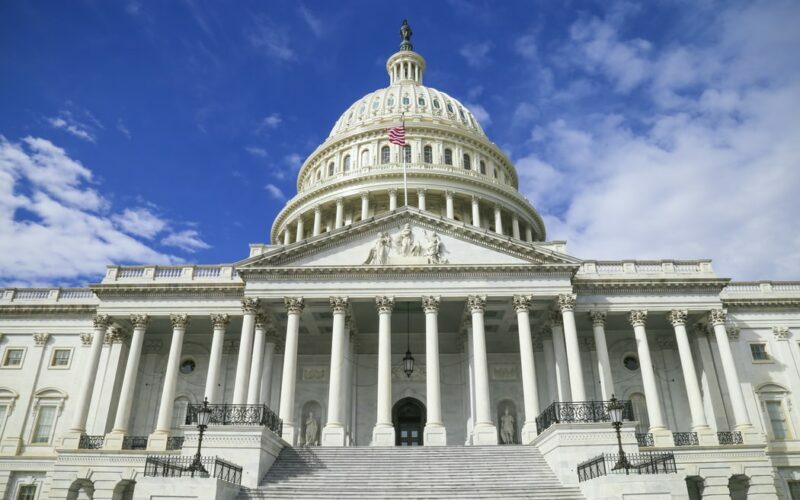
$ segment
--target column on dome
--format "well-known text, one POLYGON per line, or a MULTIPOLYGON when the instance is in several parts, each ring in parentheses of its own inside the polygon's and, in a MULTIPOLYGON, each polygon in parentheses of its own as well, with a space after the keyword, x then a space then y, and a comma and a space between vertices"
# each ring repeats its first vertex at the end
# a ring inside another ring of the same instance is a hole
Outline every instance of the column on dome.
POLYGON ((249 373, 247 400, 248 405, 260 404, 261 388, 261 384, 263 376, 264 353, 266 338, 266 332, 268 321, 268 317, 262 312, 255 314, 253 348, 249 373))
POLYGON ((220 381, 220 375, 222 367, 222 359, 224 347, 224 339, 227 326, 230 322, 230 318, 228 314, 211 314, 210 317, 213 329, 212 344, 209 359, 209 367, 205 389, 205 396, 208 400, 210 404, 218 404, 222 402, 219 389, 220 381))
POLYGON ((446 446, 446 430, 443 423, 442 414, 440 379, 439 349, 438 328, 438 314, 440 301, 439 297, 431 296, 422 296, 422 305, 425 316, 426 334, 426 387, 427 419, 424 430, 423 441, 426 446, 446 446))
POLYGON ((532 243, 533 241, 533 234, 532 229, 530 225, 526 225, 525 232, 525 238, 527 242, 532 243))
POLYGON ((302 241, 304 238, 304 222, 301 214, 297 219, 296 226, 296 237, 295 241, 298 242, 302 241))
POLYGON ((345 403, 343 386, 345 373, 345 365, 346 359, 345 350, 348 344, 348 337, 345 326, 346 315, 349 307, 349 299, 345 297, 330 297, 330 304, 333 316, 330 367, 327 422, 322 432, 321 446, 345 446, 345 429, 343 413, 345 403))
POLYGON ((502 218, 501 209, 500 205, 495 204, 494 209, 494 217, 495 233, 502 235, 503 233, 502 218))
POLYGON ((563 315, 558 311, 551 311, 550 320, 549 322, 552 334, 553 354, 555 369, 555 375, 557 394, 557 400, 560 402, 568 402, 572 401, 570 387, 570 383, 567 365, 567 355, 564 341, 563 324, 563 315))
POLYGON ((336 207, 334 228, 337 229, 343 226, 344 216, 344 199, 340 197, 336 199, 336 207))
POLYGON ((369 193, 364 191, 361 195, 361 220, 366 220, 369 216, 369 193))
POLYGON ((322 215, 320 206, 316 206, 314 209, 314 218, 312 232, 312 236, 318 236, 321 232, 321 219, 322 215))
POLYGON ((295 394, 300 317, 304 308, 304 299, 300 297, 286 297, 284 301, 287 312, 287 319, 286 336, 284 352, 283 371, 281 385, 279 417, 283 420, 283 439, 293 447, 296 443, 300 427, 296 424, 294 416, 295 394))
POLYGON ((481 227, 480 216, 480 206, 479 197, 473 196, 471 201, 472 205, 472 225, 476 227, 481 227))
POLYGON ((93 320, 94 330, 88 359, 85 368, 70 429, 62 440, 62 447, 70 449, 78 449, 80 436, 85 433, 87 420, 103 345, 106 333, 111 323, 111 318, 107 315, 96 315, 93 320))
POLYGON ((586 401, 586 396, 583 375, 582 365, 580 357, 580 346, 578 341, 576 325, 574 315, 574 310, 576 302, 576 297, 572 294, 562 294, 558 296, 558 304, 562 314, 564 336, 571 392, 571 397, 573 402, 579 402, 586 401))
POLYGON ((395 304, 394 297, 380 296, 376 298, 376 306, 379 316, 379 324, 377 386, 377 419, 373 431, 372 446, 395 446, 395 431, 393 425, 391 411, 392 402, 391 379, 391 315, 395 304))
POLYGON ((388 190, 389 196, 389 210, 392 211, 397 209, 397 189, 393 188, 388 190))
POLYGON ((518 216, 514 213, 512 213, 512 237, 518 240, 521 238, 520 233, 520 227, 519 220, 518 216))
POLYGON ((592 323, 593 333, 597 354, 598 372, 600 381, 601 399, 607 402, 615 393, 612 372, 609 357, 605 332, 606 312, 596 311, 591 311, 589 316, 592 323))
POLYGON ((248 392, 248 386, 250 371, 254 332, 255 315, 259 311, 260 303, 259 298, 248 297, 241 300, 243 316, 241 335, 237 361, 233 398, 233 404, 246 404, 248 392))
POLYGON ((667 319, 673 326, 676 338, 676 343, 679 354, 690 410, 692 431, 696 432, 701 446, 712 446, 718 444, 716 437, 708 424, 703 405, 702 397, 685 325, 688 314, 686 310, 674 309, 667 314, 667 319))
POLYGON ((417 189, 418 199, 418 208, 421 210, 426 210, 426 190, 422 188, 417 189))
POLYGON ((644 310, 633 310, 629 312, 628 319, 634 330, 638 356, 650 426, 649 432, 653 434, 654 441, 657 446, 661 445, 672 446, 672 436, 664 424, 661 408, 661 404, 656 381, 645 327, 648 313, 644 310))
POLYGON ((712 326, 718 346, 721 362, 734 415, 736 430, 741 431, 746 444, 748 439, 752 440, 756 439, 747 411, 741 386, 734 359, 731 350, 728 336, 725 326, 727 312, 722 309, 714 309, 709 312, 709 322, 712 326))
POLYGON ((473 445, 496 445, 498 442, 497 429, 492 419, 488 372, 488 360, 485 340, 484 315, 486 296, 470 295, 467 300, 472 319, 472 331, 475 383, 476 405, 476 419, 473 431, 473 445))
POLYGON ((156 428, 154 432, 149 435, 147 450, 166 451, 172 422, 174 403, 180 361, 184 336, 190 322, 190 317, 186 314, 171 314, 170 319, 173 328, 172 337, 166 370, 164 376, 164 383, 158 413, 156 428))
POLYGON ((145 314, 135 314, 130 317, 133 328, 133 332, 121 388, 120 389, 118 405, 113 430, 105 436, 104 448, 119 450, 123 448, 124 437, 128 434, 128 430, 135 389, 145 332, 149 323, 149 316, 145 314))
POLYGON ((454 202, 453 198, 454 194, 452 191, 445 191, 446 203, 446 217, 449 219, 454 219, 454 202))
POLYGON ((291 234, 287 223, 287 227, 284 230, 284 245, 289 245, 291 242, 291 234))
POLYGON ((533 345, 531 337, 529 312, 532 296, 516 295, 512 299, 512 304, 517 315, 518 330, 522 381, 525 413, 525 419, 521 432, 522 444, 529 444, 537 437, 536 418, 539 414, 539 399, 536 379, 533 345))

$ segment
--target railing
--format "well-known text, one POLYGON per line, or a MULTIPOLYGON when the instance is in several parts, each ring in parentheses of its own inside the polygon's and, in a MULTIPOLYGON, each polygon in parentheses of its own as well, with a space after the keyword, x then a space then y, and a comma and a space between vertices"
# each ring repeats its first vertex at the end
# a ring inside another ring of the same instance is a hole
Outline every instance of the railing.
POLYGON ((40 300, 47 299, 50 293, 48 289, 28 289, 26 290, 18 290, 15 294, 15 299, 22 300, 40 300))
POLYGON ((696 432, 673 432, 673 439, 675 447, 684 446, 698 446, 699 442, 698 437, 696 432))
MULTIPOLYGON (((564 422, 610 422, 610 418, 607 407, 610 402, 606 401, 586 401, 584 402, 554 402, 543 411, 536 419, 537 433, 541 433, 553 424, 564 422)), ((630 401, 620 401, 625 407, 623 414, 623 420, 634 420, 633 407, 630 401)))
POLYGON ((127 450, 145 450, 147 447, 148 440, 147 436, 125 436, 123 439, 122 449, 127 450))
POLYGON ((636 437, 637 441, 639 447, 654 447, 654 442, 653 435, 650 433, 636 433, 636 437))
MULTIPOLYGON (((261 425, 267 427, 278 435, 282 435, 282 421, 266 404, 256 405, 212 404, 207 406, 211 411, 211 415, 209 425, 261 425)), ((187 408, 185 423, 187 425, 194 425, 197 420, 197 413, 204 406, 201 404, 190 404, 187 408)))
POLYGON ((590 480, 602 476, 613 474, 637 475, 644 474, 663 474, 676 473, 677 469, 673 453, 640 453, 636 454, 625 454, 628 464, 622 467, 618 466, 619 454, 603 454, 597 457, 585 461, 578 465, 577 471, 579 482, 590 480))
POLYGON ((84 434, 80 437, 78 449, 88 449, 90 450, 101 449, 103 448, 105 436, 103 435, 86 435, 84 434))
POLYGON ((719 445, 738 445, 743 444, 743 440, 741 432, 737 431, 718 431, 717 434, 719 445))
POLYGON ((179 277, 182 275, 183 269, 182 267, 157 267, 154 272, 154 278, 170 278, 179 277))
POLYGON ((237 485, 241 484, 242 467, 223 460, 218 457, 202 457, 201 462, 207 473, 202 473, 189 467, 194 462, 194 456, 147 456, 145 464, 144 476, 157 477, 201 477, 205 478, 212 477, 237 485))
POLYGON ((145 269, 140 267, 128 268, 120 267, 117 277, 120 278, 133 278, 144 277, 145 269))
POLYGON ((184 436, 175 436, 173 437, 167 437, 167 450, 178 450, 182 449, 184 441, 184 436))

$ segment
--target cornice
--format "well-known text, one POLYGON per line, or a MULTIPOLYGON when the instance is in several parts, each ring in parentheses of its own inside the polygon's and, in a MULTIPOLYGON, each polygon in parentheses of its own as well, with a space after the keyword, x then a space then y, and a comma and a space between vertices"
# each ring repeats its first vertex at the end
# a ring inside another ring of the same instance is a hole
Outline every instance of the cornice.
POLYGON ((734 308, 795 308, 800 307, 800 298, 731 298, 722 298, 722 302, 724 306, 734 308))
POLYGON ((171 297, 183 295, 201 295, 205 298, 214 297, 243 297, 245 284, 241 283, 164 283, 108 284, 93 284, 89 286, 99 298, 123 296, 133 296, 145 294, 149 297, 171 297))
POLYGON ((97 310, 98 305, 77 304, 73 305, 63 304, 28 304, 24 305, 0 305, 0 315, 25 314, 95 314, 97 310))
POLYGON ((244 269, 239 272, 248 278, 253 277, 273 276, 280 277, 292 276, 296 277, 300 276, 314 278, 341 277, 369 279, 400 275, 410 278, 480 278, 512 275, 516 277, 525 277, 548 276, 570 278, 574 273, 574 266, 563 264, 548 265, 544 264, 535 264, 507 265, 430 265, 408 266, 359 266, 299 267, 275 267, 253 268, 244 269))
POLYGON ((712 293, 719 294, 729 280, 725 278, 690 278, 682 276, 677 278, 641 279, 634 278, 622 279, 606 279, 600 280, 575 278, 573 282, 574 290, 583 292, 600 291, 606 293, 610 291, 622 293, 647 291, 656 292, 671 292, 677 289, 690 289, 702 293, 712 293))

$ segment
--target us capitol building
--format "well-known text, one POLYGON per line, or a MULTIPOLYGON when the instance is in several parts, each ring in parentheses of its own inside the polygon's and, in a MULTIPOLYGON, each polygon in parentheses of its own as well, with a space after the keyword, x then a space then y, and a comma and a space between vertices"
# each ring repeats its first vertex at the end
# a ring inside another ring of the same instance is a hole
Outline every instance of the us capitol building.
POLYGON ((84 288, 3 289, 0 296, 0 499, 263 498, 566 498, 800 499, 800 412, 793 397, 800 392, 800 282, 736 282, 716 275, 709 260, 600 261, 569 256, 564 241, 549 241, 541 215, 519 191, 516 168, 460 101, 423 84, 427 61, 411 47, 411 29, 403 23, 400 49, 386 61, 390 85, 361 97, 337 119, 328 137, 304 162, 297 177, 297 192, 275 218, 267 243, 250 244, 248 257, 228 265, 108 266, 102 281, 84 288), (404 146, 390 142, 386 129, 403 123, 404 146), (195 462, 202 419, 201 468, 195 462))

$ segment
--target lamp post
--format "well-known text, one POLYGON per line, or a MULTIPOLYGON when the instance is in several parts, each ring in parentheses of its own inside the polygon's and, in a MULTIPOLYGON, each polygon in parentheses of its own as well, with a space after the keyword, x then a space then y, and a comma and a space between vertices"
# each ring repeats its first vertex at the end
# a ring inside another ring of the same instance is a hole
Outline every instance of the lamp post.
POLYGON ((407 351, 403 359, 403 366, 404 372, 409 379, 413 373, 415 360, 410 350, 410 323, 409 319, 410 307, 410 302, 406 309, 406 315, 407 323, 406 327, 407 333, 407 351))
POLYGON ((196 419, 197 427, 199 432, 197 452, 192 463, 188 469, 192 476, 193 477, 195 473, 202 474, 208 474, 202 463, 201 449, 203 434, 209 423, 212 411, 208 405, 208 398, 205 397, 201 408, 197 412, 196 419))
POLYGON ((622 402, 616 399, 612 393, 612 396, 607 407, 608 412, 612 422, 613 427, 615 428, 618 442, 618 459, 612 470, 624 469, 627 475, 630 466, 622 446, 621 439, 621 428, 625 406, 622 402))

